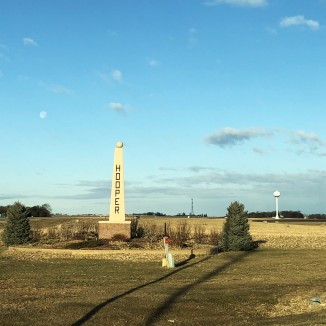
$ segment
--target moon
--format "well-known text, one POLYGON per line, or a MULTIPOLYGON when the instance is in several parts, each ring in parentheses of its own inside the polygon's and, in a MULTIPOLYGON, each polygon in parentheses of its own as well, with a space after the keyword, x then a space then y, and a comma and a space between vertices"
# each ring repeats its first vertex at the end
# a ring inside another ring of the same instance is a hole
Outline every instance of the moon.
POLYGON ((39 115, 41 119, 45 119, 47 116, 47 112, 45 111, 41 111, 39 115))

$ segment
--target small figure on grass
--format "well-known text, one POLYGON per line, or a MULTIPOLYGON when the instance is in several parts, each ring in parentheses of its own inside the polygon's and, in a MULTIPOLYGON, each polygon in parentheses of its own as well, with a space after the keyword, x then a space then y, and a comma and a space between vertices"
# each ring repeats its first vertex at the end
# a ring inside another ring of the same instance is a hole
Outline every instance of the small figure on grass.
POLYGON ((225 252, 230 251, 246 251, 251 250, 255 248, 255 246, 249 231, 249 224, 247 215, 247 211, 244 210, 244 205, 236 201, 231 203, 227 210, 226 220, 224 224, 220 239, 219 251, 220 250, 225 252))
POLYGON ((28 215, 29 215, 28 211, 24 205, 23 206, 20 202, 16 202, 8 208, 6 215, 6 222, 2 236, 3 241, 6 246, 23 244, 28 242, 31 240, 30 233, 30 227, 28 215))

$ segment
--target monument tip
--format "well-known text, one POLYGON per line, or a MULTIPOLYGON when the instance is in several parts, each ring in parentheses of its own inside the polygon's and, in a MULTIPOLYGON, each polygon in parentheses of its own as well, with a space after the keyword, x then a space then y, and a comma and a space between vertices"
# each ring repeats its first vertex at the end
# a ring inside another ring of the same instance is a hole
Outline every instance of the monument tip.
POLYGON ((123 146, 123 142, 119 141, 118 143, 117 141, 116 147, 118 148, 122 148, 123 146))

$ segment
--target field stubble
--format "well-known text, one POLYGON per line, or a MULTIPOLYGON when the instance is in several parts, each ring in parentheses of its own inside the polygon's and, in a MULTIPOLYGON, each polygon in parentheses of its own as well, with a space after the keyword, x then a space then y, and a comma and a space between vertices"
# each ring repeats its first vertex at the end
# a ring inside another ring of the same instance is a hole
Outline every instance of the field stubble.
MULTIPOLYGON (((326 300, 325 275, 326 258, 325 251, 326 228, 324 223, 300 223, 284 221, 277 223, 250 221, 250 230, 254 240, 262 241, 260 248, 252 252, 224 253, 212 257, 199 255, 190 260, 186 259, 189 250, 183 251, 183 256, 176 255, 177 268, 173 270, 162 269, 160 265, 161 252, 157 256, 151 255, 150 251, 134 250, 134 254, 122 251, 116 256, 109 252, 110 259, 100 256, 90 260, 79 250, 80 255, 64 257, 56 254, 45 259, 42 255, 26 254, 24 260, 19 253, 12 254, 0 247, 0 286, 1 290, 0 317, 3 325, 110 325, 138 325, 147 326, 173 324, 178 325, 261 325, 323 325, 326 318, 325 304, 326 300), (310 298, 319 296, 322 303, 315 305, 310 304, 310 298), (136 259, 142 255, 143 260, 136 259)), ((141 219, 139 223, 157 223, 158 228, 163 228, 166 222, 171 226, 186 222, 191 228, 202 227, 207 234, 212 230, 222 231, 224 219, 141 219)), ((56 226, 55 220, 51 220, 51 228, 56 226)), ((48 227, 44 221, 42 228, 48 227)), ((77 223, 73 219, 68 223, 77 223)), ((64 224, 62 220, 57 224, 64 224)))
MULTIPOLYGON (((260 247, 264 248, 287 249, 326 249, 326 221, 314 222, 303 220, 299 221, 287 220, 276 221, 272 219, 265 220, 249 219, 250 231, 254 241, 260 241, 260 247)), ((223 218, 189 218, 184 219, 168 218, 158 219, 145 219, 145 221, 162 225, 167 222, 172 227, 183 222, 188 223, 192 230, 196 227, 200 227, 204 229, 207 234, 214 229, 221 233, 225 219, 223 218)))

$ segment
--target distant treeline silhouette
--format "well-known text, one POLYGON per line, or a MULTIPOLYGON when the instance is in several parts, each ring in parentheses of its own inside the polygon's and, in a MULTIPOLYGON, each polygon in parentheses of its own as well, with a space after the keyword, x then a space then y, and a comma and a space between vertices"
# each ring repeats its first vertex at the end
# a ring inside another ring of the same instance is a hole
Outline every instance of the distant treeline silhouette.
MULTIPOLYGON (((28 213, 28 217, 48 217, 52 216, 52 210, 50 205, 48 204, 44 204, 42 205, 37 205, 30 207, 26 207, 28 213)), ((6 217, 7 210, 12 206, 10 205, 6 205, 8 206, 0 206, 0 211, 1 217, 6 217)))
MULTIPOLYGON (((326 219, 326 214, 312 214, 304 216, 304 214, 299 211, 282 211, 278 214, 283 218, 288 218, 301 219, 307 217, 305 218, 312 219, 326 219)), ((275 211, 270 211, 272 212, 252 212, 248 213, 248 217, 251 218, 269 218, 277 216, 275 211)))

